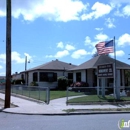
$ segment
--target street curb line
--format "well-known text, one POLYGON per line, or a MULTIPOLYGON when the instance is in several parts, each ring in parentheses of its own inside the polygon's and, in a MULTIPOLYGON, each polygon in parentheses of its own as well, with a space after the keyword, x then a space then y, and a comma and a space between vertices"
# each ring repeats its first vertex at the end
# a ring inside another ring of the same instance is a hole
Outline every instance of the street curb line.
POLYGON ((99 114, 125 114, 130 113, 130 112, 123 111, 121 112, 116 111, 118 112, 115 111, 113 112, 111 111, 112 112, 106 111, 103 112, 99 111, 92 112, 80 113, 49 113, 51 114, 47 113, 19 113, 13 112, 3 111, 1 112, 13 114, 27 115, 39 115, 52 116, 65 116, 78 115, 92 115, 96 114, 94 115, 99 114))

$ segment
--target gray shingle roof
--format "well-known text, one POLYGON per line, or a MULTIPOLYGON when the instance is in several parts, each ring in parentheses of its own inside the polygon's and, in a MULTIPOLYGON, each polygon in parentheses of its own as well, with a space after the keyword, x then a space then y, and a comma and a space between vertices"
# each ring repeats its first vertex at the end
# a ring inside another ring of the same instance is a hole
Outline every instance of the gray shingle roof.
POLYGON ((75 67, 77 66, 70 63, 63 62, 58 60, 53 60, 51 61, 41 65, 28 70, 26 71, 40 70, 67 70, 75 67))
MULTIPOLYGON (((80 70, 93 68, 97 68, 98 65, 107 64, 111 63, 115 63, 115 60, 112 58, 108 56, 104 55, 100 55, 98 56, 93 58, 89 60, 74 68, 70 69, 71 70, 80 70)), ((116 68, 119 69, 130 69, 130 65, 127 64, 120 61, 116 60, 116 68)))

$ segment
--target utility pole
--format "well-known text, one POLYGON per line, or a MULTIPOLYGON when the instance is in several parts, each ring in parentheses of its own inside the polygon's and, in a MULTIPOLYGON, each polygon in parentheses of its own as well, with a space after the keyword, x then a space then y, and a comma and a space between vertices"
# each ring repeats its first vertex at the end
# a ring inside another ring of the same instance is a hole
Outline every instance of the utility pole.
POLYGON ((5 101, 4 108, 10 108, 10 104, 11 88, 11 0, 6 0, 6 81, 5 96, 5 101))
POLYGON ((27 66, 27 56, 25 56, 25 85, 27 85, 27 78, 26 74, 27 66))

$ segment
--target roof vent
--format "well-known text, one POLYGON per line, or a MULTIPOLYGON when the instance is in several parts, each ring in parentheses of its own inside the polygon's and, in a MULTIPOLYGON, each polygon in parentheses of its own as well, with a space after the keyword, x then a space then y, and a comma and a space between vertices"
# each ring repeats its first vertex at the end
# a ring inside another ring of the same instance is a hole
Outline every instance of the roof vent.
POLYGON ((72 65, 70 62, 69 65, 72 65))

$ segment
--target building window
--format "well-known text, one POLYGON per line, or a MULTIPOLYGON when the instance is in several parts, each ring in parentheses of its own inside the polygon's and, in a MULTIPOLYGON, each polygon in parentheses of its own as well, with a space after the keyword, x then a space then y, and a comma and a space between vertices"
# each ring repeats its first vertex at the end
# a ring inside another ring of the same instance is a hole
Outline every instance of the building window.
POLYGON ((76 81, 81 82, 81 72, 77 72, 76 75, 76 81))
POLYGON ((73 81, 73 73, 68 73, 68 79, 72 79, 73 81))
POLYGON ((48 82, 52 82, 57 81, 57 73, 49 72, 40 72, 40 81, 48 82))
POLYGON ((22 74, 21 77, 22 81, 24 78, 24 74, 22 74))
POLYGON ((37 82, 38 80, 38 74, 39 73, 35 72, 33 74, 33 81, 37 82))

